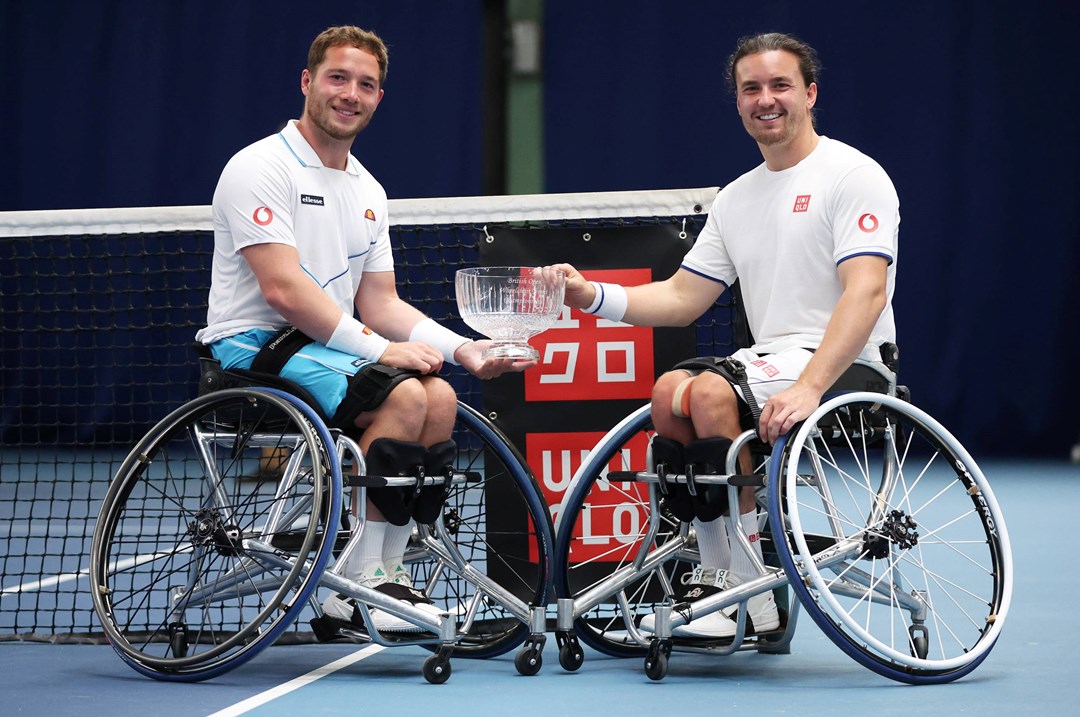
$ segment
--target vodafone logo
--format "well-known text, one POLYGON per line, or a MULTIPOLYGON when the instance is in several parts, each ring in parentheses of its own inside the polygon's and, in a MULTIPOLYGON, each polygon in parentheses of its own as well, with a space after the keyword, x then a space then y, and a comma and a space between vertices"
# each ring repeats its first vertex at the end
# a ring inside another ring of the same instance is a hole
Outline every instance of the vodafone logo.
POLYGON ((871 233, 877 230, 879 223, 878 219, 872 214, 866 213, 861 215, 858 221, 858 226, 860 230, 866 233, 871 233))
POLYGON ((253 212, 253 221, 260 226, 267 226, 273 219, 273 212, 268 207, 260 206, 253 212))

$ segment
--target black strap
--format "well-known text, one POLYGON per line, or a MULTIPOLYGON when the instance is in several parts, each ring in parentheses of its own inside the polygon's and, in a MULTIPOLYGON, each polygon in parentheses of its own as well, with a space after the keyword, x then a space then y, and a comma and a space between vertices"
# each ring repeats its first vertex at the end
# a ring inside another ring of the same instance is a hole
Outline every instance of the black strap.
POLYGON ((725 357, 718 363, 722 366, 736 379, 736 382, 743 394, 744 399, 749 407, 753 420, 754 429, 758 431, 761 410, 756 401, 755 397, 750 388, 744 364, 736 359, 729 357, 725 357))
POLYGON ((701 357, 685 360, 675 365, 673 369, 702 370, 709 370, 722 376, 730 382, 738 386, 749 409, 753 420, 754 429, 757 431, 761 410, 749 386, 744 364, 738 360, 729 356, 721 357, 714 356, 712 357, 701 357))
POLYGON ((259 350, 252 362, 250 370, 254 372, 278 375, 287 362, 300 350, 314 341, 293 326, 289 326, 278 333, 259 350))

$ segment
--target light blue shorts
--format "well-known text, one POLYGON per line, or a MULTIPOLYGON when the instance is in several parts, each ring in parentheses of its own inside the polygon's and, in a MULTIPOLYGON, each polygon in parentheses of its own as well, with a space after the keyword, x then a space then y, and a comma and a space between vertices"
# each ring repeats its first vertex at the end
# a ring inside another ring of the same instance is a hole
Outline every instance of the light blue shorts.
MULTIPOLYGON (((293 382, 304 388, 317 400, 325 416, 333 416, 346 393, 349 379, 370 361, 331 349, 319 343, 310 343, 290 358, 280 372, 280 376, 293 382)), ((275 336, 277 332, 259 329, 254 329, 219 340, 210 345, 212 353, 225 369, 249 369, 255 356, 263 345, 275 336)))

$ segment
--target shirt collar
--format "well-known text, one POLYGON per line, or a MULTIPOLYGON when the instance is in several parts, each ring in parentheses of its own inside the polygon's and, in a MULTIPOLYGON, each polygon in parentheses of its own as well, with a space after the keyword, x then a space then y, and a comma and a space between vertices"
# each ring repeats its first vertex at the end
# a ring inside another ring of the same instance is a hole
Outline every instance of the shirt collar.
MULTIPOLYGON (((297 128, 297 120, 289 120, 283 129, 279 132, 279 136, 289 150, 304 167, 324 168, 322 161, 297 128)), ((350 174, 359 175, 360 173, 358 160, 350 153, 345 171, 350 174)))

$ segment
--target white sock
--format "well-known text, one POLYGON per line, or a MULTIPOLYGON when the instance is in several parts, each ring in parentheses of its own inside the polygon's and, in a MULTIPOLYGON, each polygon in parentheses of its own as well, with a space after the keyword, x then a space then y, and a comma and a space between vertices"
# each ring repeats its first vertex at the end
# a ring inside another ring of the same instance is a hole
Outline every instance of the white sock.
MULTIPOLYGON (((749 540, 752 549, 759 560, 763 558, 760 540, 757 511, 756 510, 740 515, 740 523, 743 531, 749 540)), ((755 565, 740 547, 739 549, 731 549, 731 570, 733 574, 744 580, 757 577, 759 573, 755 565)))
POLYGON ((391 579, 395 576, 393 574, 403 563, 403 559, 408 543, 413 531, 414 521, 410 520, 405 526, 399 526, 387 523, 385 535, 382 548, 381 557, 383 563, 390 575, 391 579))
POLYGON ((353 551, 346 566, 345 576, 354 579, 365 573, 372 573, 377 569, 383 569, 383 546, 388 523, 369 519, 363 524, 363 531, 358 544, 353 551))
POLYGON ((695 518, 693 522, 697 539, 702 567, 709 568, 727 569, 730 565, 732 554, 729 543, 725 519, 722 517, 712 521, 704 522, 695 518))

